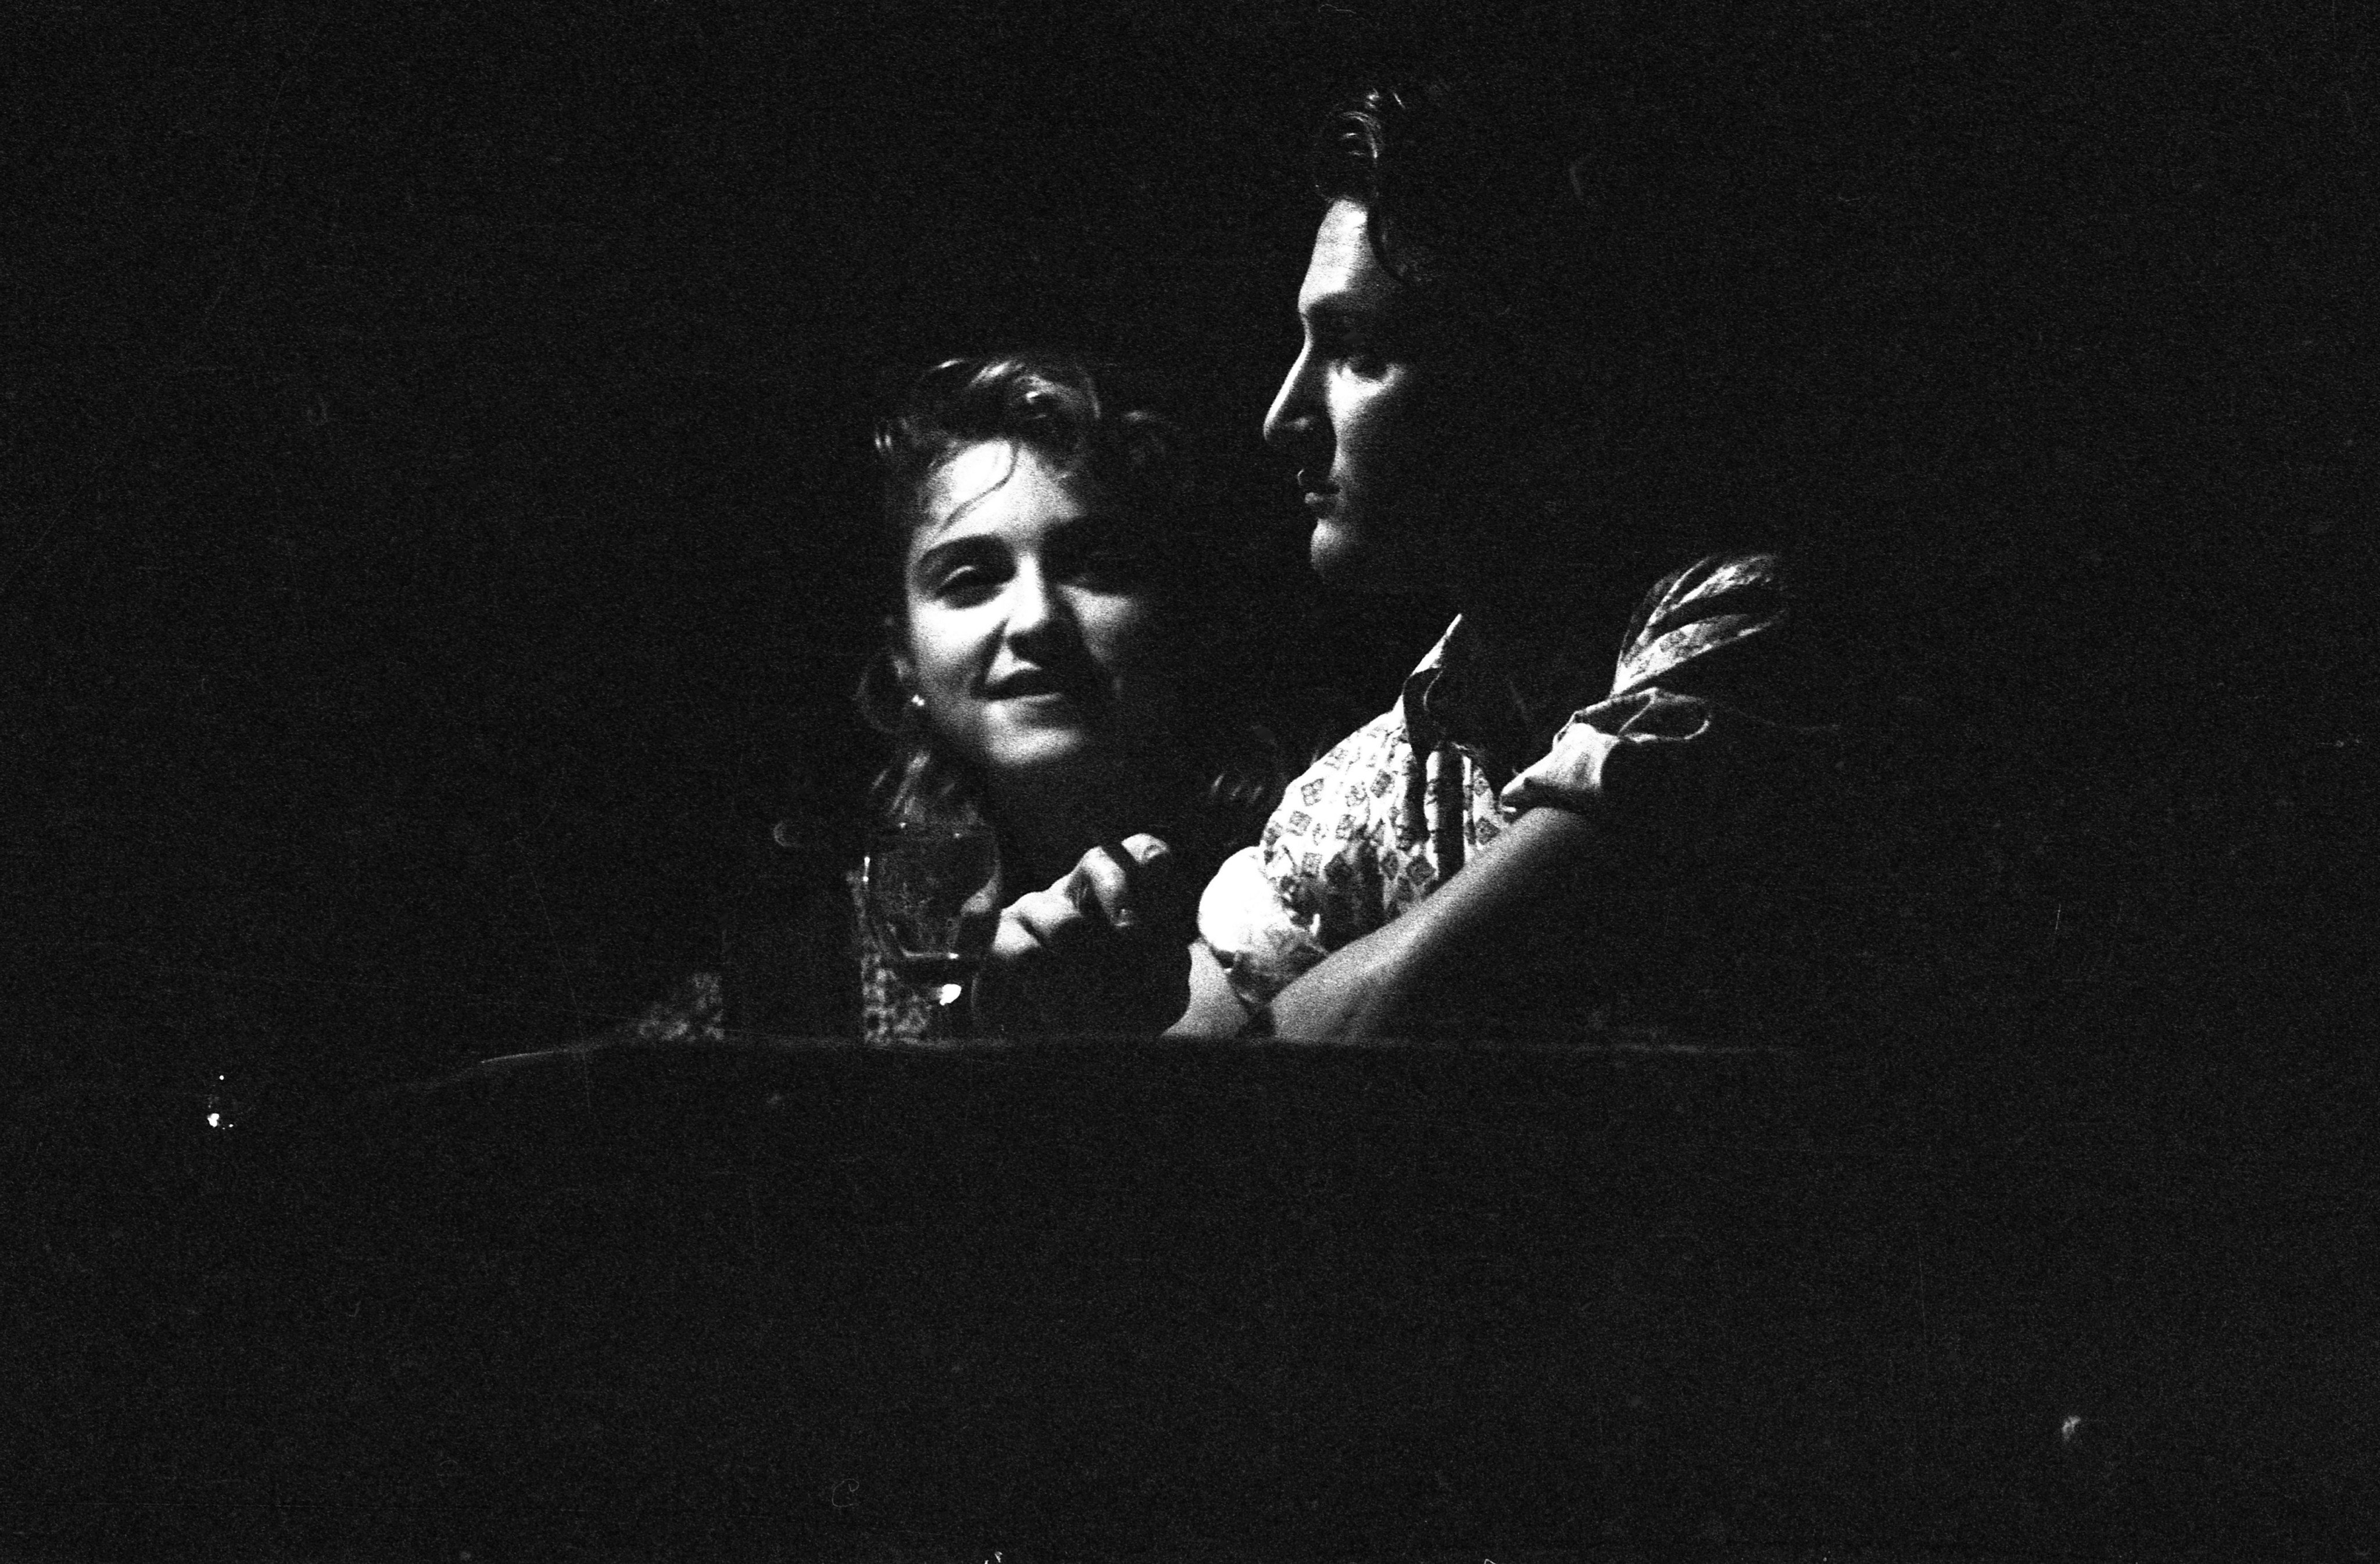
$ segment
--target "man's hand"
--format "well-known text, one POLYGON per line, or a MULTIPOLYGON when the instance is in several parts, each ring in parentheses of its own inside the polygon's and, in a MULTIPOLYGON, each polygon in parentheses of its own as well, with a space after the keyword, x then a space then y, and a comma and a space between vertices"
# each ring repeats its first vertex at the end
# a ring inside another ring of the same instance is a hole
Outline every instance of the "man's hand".
POLYGON ((1191 891, 1174 871, 1167 844, 1142 832, 1090 850, 1077 865, 1045 890, 1026 893, 1003 910, 990 952, 1002 1023, 1051 1031, 1158 1032, 1183 1014, 1188 994, 1191 891))

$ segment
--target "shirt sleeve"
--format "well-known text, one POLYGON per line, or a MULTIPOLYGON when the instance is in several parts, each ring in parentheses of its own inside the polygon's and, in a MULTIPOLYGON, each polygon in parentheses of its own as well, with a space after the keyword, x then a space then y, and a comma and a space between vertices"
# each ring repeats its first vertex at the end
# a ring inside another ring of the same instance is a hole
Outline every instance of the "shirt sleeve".
POLYGON ((1284 902, 1265 869, 1262 848, 1248 847, 1227 858, 1202 895, 1197 916, 1199 937, 1211 952, 1235 995, 1253 1009, 1262 1009, 1293 979, 1319 962, 1327 952, 1318 935, 1315 916, 1302 917, 1284 902))
POLYGON ((1257 844, 1228 858, 1202 895, 1199 912, 1200 935, 1243 1001, 1258 1008, 1328 953, 1382 925, 1391 878, 1421 861, 1415 844, 1403 841, 1396 811, 1403 791, 1402 766, 1408 753, 1401 714, 1393 709, 1352 734, 1289 785, 1257 844))
POLYGON ((1647 594, 1618 663, 1611 697, 1572 713, 1543 757, 1513 777, 1500 797, 1510 811, 1549 806, 1594 815, 1625 832, 1649 837, 1661 851, 1693 856, 1727 850, 1759 830, 1774 806, 1832 752, 1840 728, 1806 717, 1808 674, 1792 634, 1795 606, 1780 564, 1773 555, 1707 559, 1667 578, 1647 594))

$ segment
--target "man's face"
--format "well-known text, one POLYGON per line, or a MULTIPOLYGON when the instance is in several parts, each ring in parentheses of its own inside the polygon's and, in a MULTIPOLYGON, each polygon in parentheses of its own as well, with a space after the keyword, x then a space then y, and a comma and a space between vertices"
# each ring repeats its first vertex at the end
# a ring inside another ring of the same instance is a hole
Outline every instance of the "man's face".
POLYGON ((1316 524, 1309 554, 1317 574, 1330 585, 1401 588, 1443 586, 1453 561, 1445 546, 1460 500, 1477 504, 1485 496, 1460 496, 1451 479, 1468 456, 1449 416, 1459 397, 1453 376, 1434 353, 1417 358, 1407 291, 1383 269, 1367 240, 1366 207, 1343 199, 1330 206, 1319 227, 1297 304, 1305 340, 1263 423, 1266 443, 1299 460, 1298 482, 1316 524))

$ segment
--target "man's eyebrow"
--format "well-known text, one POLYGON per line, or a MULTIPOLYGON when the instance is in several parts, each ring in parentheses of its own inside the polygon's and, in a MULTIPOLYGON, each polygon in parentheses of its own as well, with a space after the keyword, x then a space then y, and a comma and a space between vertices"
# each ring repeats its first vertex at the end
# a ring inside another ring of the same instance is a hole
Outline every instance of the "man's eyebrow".
POLYGON ((1330 295, 1312 301, 1301 311, 1309 321, 1320 325, 1342 325, 1348 323, 1361 311, 1340 295, 1330 295))
POLYGON ((1392 312, 1392 304, 1385 299, 1369 300, 1335 294, 1313 301, 1301 313, 1309 329, 1326 332, 1343 332, 1359 329, 1377 329, 1388 323, 1392 312))

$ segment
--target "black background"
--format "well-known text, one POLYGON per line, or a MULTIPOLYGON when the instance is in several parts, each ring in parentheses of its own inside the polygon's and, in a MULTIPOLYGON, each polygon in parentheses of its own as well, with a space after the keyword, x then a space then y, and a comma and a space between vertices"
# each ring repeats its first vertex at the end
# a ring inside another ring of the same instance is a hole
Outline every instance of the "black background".
MULTIPOLYGON (((1281 573, 1299 677, 1323 707, 1373 708, 1432 634, 1435 605, 1307 601, 1292 497, 1256 448, 1256 420, 1295 342, 1291 305, 1316 211, 1298 167, 1312 121, 1398 30, 1346 6, 42 6, 14 24, 5 407, 9 515, 0 556, 12 1085, 93 1075, 194 1084, 219 1071, 319 1087, 392 1078, 577 1037, 627 1013, 718 951, 720 919, 769 894, 770 822, 846 820, 874 753, 845 697, 869 641, 868 430, 901 369, 1003 342, 1055 341, 1160 363, 1246 471, 1250 569, 1281 573)), ((1994 7, 1922 24, 1892 8, 1780 0, 1679 25, 1752 83, 1714 157, 1741 172, 1738 238, 1772 263, 1680 364, 1740 417, 1737 489, 1855 542, 1869 595, 1897 614, 1912 676, 1968 723, 1977 806, 2083 942, 2102 998, 2288 1031, 2363 974, 2371 903, 2349 845, 2369 786, 2371 117, 2380 110, 2350 6, 1994 7)), ((1466 10, 1465 45, 1495 47, 1499 12, 1466 10)))

